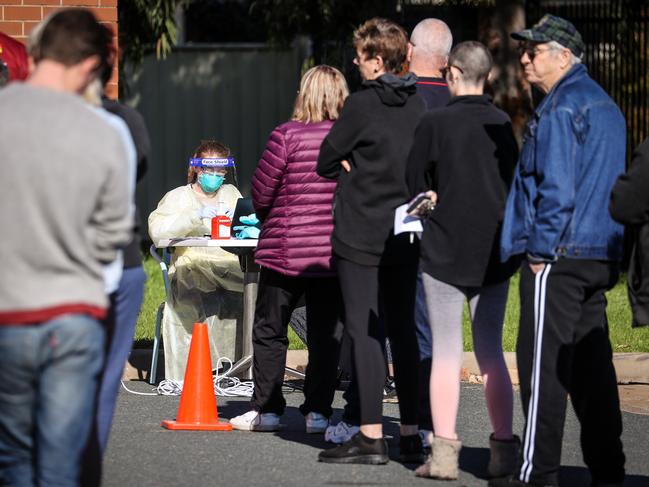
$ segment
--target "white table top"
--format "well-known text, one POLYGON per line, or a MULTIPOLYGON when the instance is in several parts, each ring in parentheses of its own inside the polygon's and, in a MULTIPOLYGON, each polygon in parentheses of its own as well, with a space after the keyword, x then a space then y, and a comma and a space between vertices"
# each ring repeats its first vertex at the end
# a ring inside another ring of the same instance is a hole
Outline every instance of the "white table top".
POLYGON ((182 238, 161 239, 156 246, 157 248, 172 247, 222 247, 255 248, 258 242, 258 239, 237 239, 233 238, 227 239, 212 239, 209 237, 180 237, 182 238))

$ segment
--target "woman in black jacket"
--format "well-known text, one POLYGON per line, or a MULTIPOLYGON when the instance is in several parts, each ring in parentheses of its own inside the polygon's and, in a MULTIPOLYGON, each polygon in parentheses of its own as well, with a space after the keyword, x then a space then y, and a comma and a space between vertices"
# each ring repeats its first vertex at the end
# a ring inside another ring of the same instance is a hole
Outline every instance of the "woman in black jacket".
POLYGON ((382 393, 385 376, 384 346, 386 333, 391 342, 401 419, 401 456, 404 461, 417 460, 421 455, 421 442, 417 433, 418 367, 418 349, 415 332, 414 315, 418 246, 408 235, 393 236, 394 209, 408 200, 409 194, 405 179, 405 165, 416 126, 425 109, 424 101, 416 95, 416 77, 409 73, 402 77, 398 76, 406 59, 408 41, 406 32, 394 22, 376 18, 363 23, 354 33, 355 60, 364 81, 362 89, 347 99, 341 114, 322 144, 317 170, 321 176, 339 179, 334 204, 334 227, 332 241, 345 307, 345 327, 352 342, 355 377, 358 385, 361 420, 360 432, 347 443, 320 453, 320 461, 335 463, 388 463, 387 446, 382 433, 382 393))
POLYGON ((512 434, 513 396, 511 382, 502 351, 502 331, 510 277, 515 270, 516 262, 501 263, 499 249, 502 220, 508 192, 512 182, 518 151, 509 116, 493 105, 490 97, 484 94, 484 85, 494 63, 488 50, 482 43, 468 41, 458 44, 451 52, 445 74, 452 97, 447 106, 425 114, 417 128, 407 166, 407 179, 412 195, 433 190, 438 201, 435 210, 425 219, 421 248, 421 270, 432 335, 432 365, 430 381, 430 399, 434 433, 431 459, 417 471, 417 475, 454 480, 458 475, 458 461, 461 445, 456 429, 460 392, 460 375, 463 353, 462 319, 466 301, 469 305, 475 354, 485 383, 485 398, 493 430, 490 440, 491 457, 487 473, 493 477, 503 477, 512 473, 516 466, 520 441, 512 434))

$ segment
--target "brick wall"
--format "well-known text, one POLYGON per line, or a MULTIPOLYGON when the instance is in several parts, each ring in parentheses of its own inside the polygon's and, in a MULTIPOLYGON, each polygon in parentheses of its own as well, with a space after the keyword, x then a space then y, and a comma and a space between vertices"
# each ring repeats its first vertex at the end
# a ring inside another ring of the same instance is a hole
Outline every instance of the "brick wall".
MULTIPOLYGON (((28 35, 41 20, 51 12, 64 7, 79 6, 89 8, 102 23, 109 25, 115 34, 114 41, 117 47, 118 18, 117 11, 117 0, 0 0, 0 31, 26 44, 28 35)), ((116 65, 112 77, 107 87, 107 93, 109 97, 116 98, 118 91, 118 70, 116 65)))

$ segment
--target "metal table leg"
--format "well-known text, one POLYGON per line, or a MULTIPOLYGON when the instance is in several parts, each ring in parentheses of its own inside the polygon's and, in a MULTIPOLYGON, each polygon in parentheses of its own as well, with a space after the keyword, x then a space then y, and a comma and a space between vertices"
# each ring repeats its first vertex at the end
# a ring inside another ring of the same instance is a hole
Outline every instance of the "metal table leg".
POLYGON ((252 357, 253 353, 252 344, 252 333, 257 295, 259 274, 259 266, 255 264, 253 255, 246 255, 244 262, 245 266, 244 273, 243 334, 242 341, 242 353, 244 357, 250 357, 250 365, 245 374, 245 379, 252 379, 252 357))
POLYGON ((242 356, 233 366, 228 372, 229 375, 239 371, 243 371, 235 374, 242 379, 247 380, 252 379, 252 357, 253 353, 252 344, 252 336, 259 275, 259 267, 254 261, 254 253, 251 252, 241 256, 241 264, 244 275, 244 280, 242 332, 242 347, 241 345, 242 356))

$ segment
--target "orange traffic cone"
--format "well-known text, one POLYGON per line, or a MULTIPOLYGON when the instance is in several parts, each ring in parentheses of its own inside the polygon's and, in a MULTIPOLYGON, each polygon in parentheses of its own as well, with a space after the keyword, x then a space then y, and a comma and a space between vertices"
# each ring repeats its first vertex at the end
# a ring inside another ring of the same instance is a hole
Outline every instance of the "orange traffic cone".
POLYGON ((212 379, 208 332, 206 323, 195 323, 193 330, 183 388, 176 420, 163 420, 162 427, 172 430, 207 430, 232 431, 232 424, 219 422, 216 400, 212 379))

